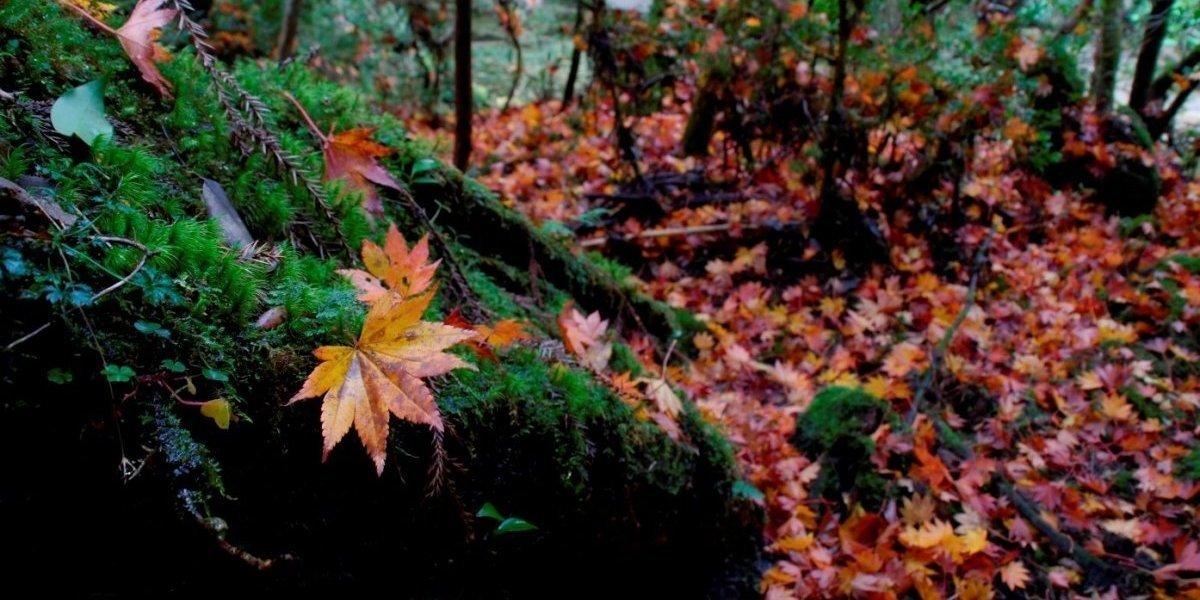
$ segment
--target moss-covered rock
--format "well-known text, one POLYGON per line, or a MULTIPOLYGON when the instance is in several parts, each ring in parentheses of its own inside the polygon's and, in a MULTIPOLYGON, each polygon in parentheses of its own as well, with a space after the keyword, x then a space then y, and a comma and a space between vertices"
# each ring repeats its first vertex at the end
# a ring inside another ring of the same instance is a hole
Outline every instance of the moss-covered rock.
POLYGON ((858 495, 857 500, 868 506, 877 505, 882 499, 887 482, 878 474, 870 460, 876 446, 870 436, 881 424, 896 417, 885 402, 858 388, 834 386, 821 390, 814 398, 806 411, 798 416, 793 443, 810 457, 820 461, 822 468, 812 487, 813 495, 835 498, 852 490, 858 495))
MULTIPOLYGON (((177 97, 163 102, 142 84, 113 39, 91 32, 48 0, 12 0, 0 6, 0 87, 18 98, 0 105, 0 175, 33 184, 80 221, 62 230, 11 203, 0 204, 0 330, 11 334, 0 357, 0 451, 22 463, 5 476, 0 511, 11 523, 9 542, 26 548, 14 571, 23 582, 74 564, 79 574, 63 584, 87 592, 328 589, 352 585, 388 586, 403 596, 519 596, 546 589, 729 596, 752 593, 762 518, 756 506, 735 492, 739 478, 728 442, 691 408, 682 413, 678 441, 646 421, 587 373, 533 343, 432 382, 448 428, 440 447, 427 428, 393 421, 387 471, 379 478, 351 435, 322 465, 318 403, 283 406, 313 365, 310 349, 354 337, 365 311, 336 269, 357 262, 332 241, 343 235, 350 246, 382 232, 358 211, 359 197, 325 184, 339 223, 330 223, 311 197, 258 153, 241 154, 204 71, 188 49, 162 67, 177 97), (58 137, 48 128, 44 112, 63 90, 101 78, 117 138, 92 148, 58 137), (202 178, 220 182, 260 245, 253 253, 228 249, 199 196, 202 178), (233 405, 234 424, 224 432, 178 396, 226 399, 233 405), (486 503, 538 527, 508 534, 476 512, 486 503), (287 317, 277 328, 257 328, 253 320, 272 306, 286 309, 287 317)), ((568 298, 595 308, 632 307, 628 321, 665 337, 687 329, 693 318, 649 299, 537 231, 475 183, 441 167, 439 178, 411 189, 419 205, 443 209, 438 223, 476 301, 494 315, 524 319, 544 339, 556 308, 568 298), (542 307, 524 297, 531 249, 546 275, 537 282, 542 307)), ((374 126, 376 138, 400 151, 386 162, 399 181, 429 155, 406 139, 401 122, 296 64, 286 68, 245 62, 232 67, 239 81, 276 111, 269 126, 304 168, 320 171, 320 152, 280 93, 290 91, 327 127, 374 126)), ((397 195, 388 195, 387 216, 414 238, 425 229, 397 195)), ((443 297, 426 317, 436 319, 449 311, 443 297)), ((621 361, 637 364, 622 346, 621 361)))

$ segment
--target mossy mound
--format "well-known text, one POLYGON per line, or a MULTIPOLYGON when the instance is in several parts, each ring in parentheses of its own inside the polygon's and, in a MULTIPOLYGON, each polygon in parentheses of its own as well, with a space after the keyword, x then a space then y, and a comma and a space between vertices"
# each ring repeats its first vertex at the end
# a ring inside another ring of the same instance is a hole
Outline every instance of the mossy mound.
MULTIPOLYGON (((0 101, 0 174, 78 217, 61 230, 28 206, 0 196, 0 330, 10 334, 0 358, 0 451, 13 458, 0 497, 9 542, 26 549, 12 569, 22 584, 72 566, 76 574, 60 585, 89 593, 317 589, 386 585, 403 596, 519 596, 546 590, 733 596, 753 591, 761 518, 758 508, 734 493, 739 479, 727 441, 690 408, 680 416, 681 439, 672 439, 552 348, 553 315, 569 299, 591 308, 626 310, 659 337, 675 335, 692 324, 690 316, 653 302, 547 238, 477 185, 444 167, 413 182, 414 165, 432 160, 426 148, 407 139, 400 121, 297 64, 283 68, 247 62, 231 67, 239 81, 276 111, 269 126, 289 153, 316 173, 321 154, 281 95, 288 90, 326 127, 373 126, 375 139, 399 150, 384 163, 436 219, 474 299, 453 296, 444 265, 442 290, 426 318, 441 319, 451 306, 474 301, 496 318, 521 318, 541 341, 501 352, 497 362, 469 357, 479 371, 460 371, 432 382, 448 427, 439 461, 430 429, 393 420, 386 471, 380 478, 351 435, 322 464, 318 402, 283 407, 313 365, 312 347, 354 338, 365 310, 336 269, 358 263, 341 247, 380 237, 385 219, 373 224, 358 210, 360 196, 324 184, 337 223, 262 155, 240 153, 205 73, 191 51, 182 50, 161 69, 174 86, 175 100, 161 101, 142 83, 113 40, 91 32, 47 0, 9 0, 0 9, 0 87, 16 99, 0 101), (105 81, 106 111, 117 137, 91 146, 56 135, 45 120, 50 103, 68 89, 97 78, 105 81), (251 252, 230 249, 198 193, 203 178, 221 183, 260 247, 251 252), (173 396, 186 388, 189 399, 227 398, 235 421, 227 432, 173 396), (532 531, 498 532, 494 520, 474 515, 486 503, 537 526, 532 531), (275 328, 256 328, 254 318, 273 306, 285 308, 287 317, 275 328), (544 274, 534 283, 526 277, 532 257, 544 274)), ((426 228, 389 190, 384 196, 388 216, 413 240, 426 228)))
POLYGON ((870 507, 880 504, 887 484, 869 460, 876 449, 870 436, 884 421, 896 419, 895 415, 885 402, 858 388, 832 386, 822 390, 815 396, 807 410, 798 416, 792 442, 809 456, 820 461, 822 468, 812 487, 813 495, 834 499, 853 490, 858 496, 857 500, 870 507))

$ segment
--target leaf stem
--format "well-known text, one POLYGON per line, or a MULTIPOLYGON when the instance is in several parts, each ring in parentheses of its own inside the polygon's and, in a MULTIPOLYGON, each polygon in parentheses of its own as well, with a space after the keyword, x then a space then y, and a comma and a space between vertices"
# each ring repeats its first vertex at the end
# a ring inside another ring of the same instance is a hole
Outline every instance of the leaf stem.
POLYGON ((121 37, 120 33, 81 7, 67 0, 58 0, 59 4, 68 7, 79 14, 92 24, 110 34, 117 37, 121 37))
POLYGON ((321 141, 323 146, 329 144, 329 137, 323 133, 300 102, 288 91, 284 91, 283 96, 297 108, 310 131, 321 141))

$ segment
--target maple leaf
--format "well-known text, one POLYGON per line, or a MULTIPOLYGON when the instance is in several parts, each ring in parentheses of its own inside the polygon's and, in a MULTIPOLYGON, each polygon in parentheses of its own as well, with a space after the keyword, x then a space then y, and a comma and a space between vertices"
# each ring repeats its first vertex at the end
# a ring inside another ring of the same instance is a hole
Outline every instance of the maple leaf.
POLYGON ((883 363, 883 370, 889 375, 895 378, 900 378, 922 365, 926 355, 924 350, 918 346, 909 342, 903 342, 895 346, 883 363))
POLYGON ((386 458, 386 442, 389 431, 389 412, 402 420, 428 425, 440 432, 443 427, 440 413, 431 392, 421 379, 459 368, 474 368, 456 356, 442 352, 449 347, 477 336, 475 332, 440 323, 422 321, 421 316, 434 296, 431 292, 403 299, 396 295, 386 295, 371 306, 355 346, 324 346, 316 349, 313 354, 322 361, 312 372, 288 404, 304 399, 324 395, 321 416, 324 443, 323 460, 353 425, 380 475, 386 458))
POLYGON ((341 179, 349 183, 352 188, 363 192, 364 196, 362 207, 370 214, 378 216, 383 214, 383 207, 378 195, 371 183, 399 190, 401 186, 382 165, 377 162, 379 158, 389 155, 393 150, 371 140, 373 130, 366 128, 356 128, 325 138, 323 144, 326 165, 325 180, 341 179))
POLYGON ((170 58, 169 53, 156 41, 160 34, 161 27, 171 21, 178 13, 177 9, 164 7, 164 0, 139 0, 125 23, 119 28, 115 30, 100 20, 94 12, 104 14, 111 10, 111 5, 89 0, 80 5, 68 1, 63 3, 101 29, 115 36, 128 56, 140 72, 144 80, 154 86, 164 98, 172 98, 170 83, 158 71, 157 64, 170 58))
POLYGON ((613 350, 612 343, 604 340, 609 322, 601 317, 598 311, 585 316, 573 307, 573 302, 567 301, 557 319, 561 332, 564 344, 569 351, 580 359, 583 364, 593 371, 601 372, 606 369, 613 350))
POLYGON ((387 233, 384 248, 369 240, 363 240, 362 257, 366 271, 355 269, 339 269, 338 273, 348 278, 360 292, 359 299, 364 302, 373 302, 385 296, 390 292, 406 297, 420 294, 428 289, 441 259, 429 263, 428 235, 424 236, 410 249, 399 231, 393 223, 387 233))
POLYGON ((999 574, 1002 582, 1011 590, 1019 590, 1024 588, 1029 582, 1031 578, 1030 572, 1020 560, 1015 560, 999 568, 999 574))
POLYGON ((645 392, 647 397, 653 400, 659 411, 672 418, 676 418, 682 410, 682 402, 670 385, 665 379, 659 378, 640 377, 635 381, 645 384, 645 392))
POLYGON ((402 187, 383 166, 378 163, 378 159, 390 155, 393 150, 372 140, 373 128, 357 128, 334 134, 324 134, 300 102, 286 91, 283 95, 297 108, 311 132, 321 141, 325 164, 324 180, 343 180, 353 189, 363 193, 362 208, 371 216, 381 216, 384 208, 372 183, 399 191, 402 187))
POLYGON ((479 334, 478 338, 466 342, 474 353, 478 356, 492 360, 496 360, 496 356, 493 350, 507 347, 519 341, 525 340, 531 337, 520 322, 512 319, 501 320, 490 326, 485 324, 472 324, 463 317, 457 307, 443 320, 446 324, 465 329, 472 329, 479 334))
POLYGON ((482 324, 474 327, 480 334, 484 343, 493 348, 504 348, 520 341, 527 340, 531 337, 520 322, 512 319, 503 319, 490 326, 482 324))
POLYGON ((917 495, 910 497, 904 498, 902 503, 901 512, 902 520, 906 525, 915 526, 925 523, 933 519, 936 513, 936 504, 932 496, 928 495, 917 495))
POLYGON ((163 0, 139 0, 125 24, 117 30, 120 43, 139 70, 144 80, 151 84, 166 98, 171 98, 170 85, 162 76, 156 65, 169 59, 170 55, 156 40, 160 34, 160 28, 172 20, 179 13, 175 8, 163 8, 163 0))
POLYGON ((1011 50, 1012 57, 1016 59, 1021 70, 1027 72, 1040 61, 1042 54, 1042 50, 1036 41, 1023 38, 1014 40, 1011 50))

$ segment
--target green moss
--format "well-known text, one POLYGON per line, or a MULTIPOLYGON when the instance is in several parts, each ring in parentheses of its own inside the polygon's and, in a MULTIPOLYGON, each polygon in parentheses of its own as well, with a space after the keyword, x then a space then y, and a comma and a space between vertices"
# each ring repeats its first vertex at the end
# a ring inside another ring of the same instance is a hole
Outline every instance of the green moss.
POLYGON ((1191 451, 1180 460, 1177 468, 1179 476, 1194 481, 1200 481, 1200 446, 1196 446, 1191 449, 1191 451))
POLYGON ((835 386, 824 389, 816 395, 807 410, 798 417, 793 442, 810 457, 821 460, 822 469, 817 480, 813 485, 813 493, 830 499, 852 491, 866 506, 876 506, 882 501, 886 483, 869 461, 876 447, 870 436, 884 420, 897 418, 886 403, 860 389, 835 386))
POLYGON ((609 366, 612 371, 619 373, 626 372, 630 373, 634 376, 642 375, 644 370, 640 361, 632 349, 626 344, 622 342, 615 342, 613 345, 613 352, 610 361, 609 366))

